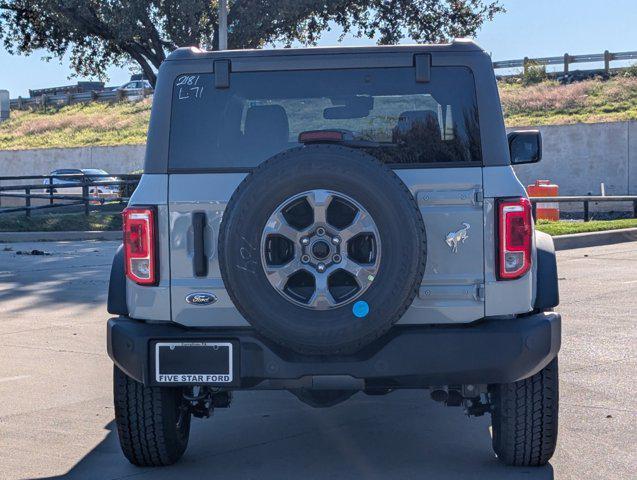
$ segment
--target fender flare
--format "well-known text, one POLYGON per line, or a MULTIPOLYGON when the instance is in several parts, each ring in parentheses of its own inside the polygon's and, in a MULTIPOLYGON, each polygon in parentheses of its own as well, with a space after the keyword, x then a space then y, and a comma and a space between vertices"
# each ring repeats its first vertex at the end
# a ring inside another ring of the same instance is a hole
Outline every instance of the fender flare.
POLYGON ((124 268, 124 256, 123 245, 120 245, 117 250, 113 259, 110 276, 109 285, 107 307, 108 313, 115 315, 128 315, 128 311, 126 299, 126 278, 124 268))
POLYGON ((534 308, 540 310, 547 310, 556 307, 559 303, 559 292, 557 266, 554 244, 551 236, 543 232, 536 231, 535 235, 537 255, 536 290, 536 296, 534 304, 534 308))

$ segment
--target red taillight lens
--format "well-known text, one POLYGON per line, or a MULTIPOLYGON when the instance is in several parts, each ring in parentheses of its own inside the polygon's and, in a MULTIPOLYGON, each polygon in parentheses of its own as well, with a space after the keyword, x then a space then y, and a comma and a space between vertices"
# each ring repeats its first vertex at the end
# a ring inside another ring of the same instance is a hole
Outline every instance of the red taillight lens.
POLYGON ((532 235, 533 231, 530 201, 526 198, 500 200, 498 204, 499 237, 498 254, 499 269, 498 274, 499 279, 513 279, 518 278, 528 272, 531 266, 532 235))
POLYGON ((157 267, 155 238, 155 209, 148 207, 126 208, 123 212, 124 249, 125 257, 125 269, 127 277, 138 284, 147 285, 157 284, 157 267))
POLYGON ((310 131, 305 131, 300 133, 298 138, 300 143, 327 142, 339 142, 344 140, 344 132, 337 130, 314 130, 310 131))

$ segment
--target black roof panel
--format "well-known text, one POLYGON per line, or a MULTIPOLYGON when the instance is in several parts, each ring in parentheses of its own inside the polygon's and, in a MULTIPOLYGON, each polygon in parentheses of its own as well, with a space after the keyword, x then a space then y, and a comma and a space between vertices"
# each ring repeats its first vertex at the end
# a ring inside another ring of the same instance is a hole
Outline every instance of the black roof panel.
POLYGON ((207 51, 194 47, 182 47, 174 51, 167 57, 168 61, 180 60, 244 58, 253 58, 279 56, 300 56, 311 55, 371 53, 404 53, 408 52, 419 53, 455 53, 484 52, 473 40, 455 40, 447 44, 419 44, 409 45, 387 46, 345 47, 344 46, 300 48, 266 49, 207 51))

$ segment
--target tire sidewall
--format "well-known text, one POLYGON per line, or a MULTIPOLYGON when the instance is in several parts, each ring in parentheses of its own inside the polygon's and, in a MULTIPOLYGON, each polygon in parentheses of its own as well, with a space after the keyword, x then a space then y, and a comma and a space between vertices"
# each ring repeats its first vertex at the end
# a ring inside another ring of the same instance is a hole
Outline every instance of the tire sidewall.
POLYGON ((290 150, 276 156, 263 164, 242 183, 230 200, 222 221, 219 240, 219 260, 224 283, 236 307, 255 328, 270 339, 305 353, 325 353, 359 347, 387 330, 411 303, 423 275, 425 258, 425 234, 421 217, 412 195, 396 175, 368 154, 357 150, 334 146, 320 145, 290 150), (373 283, 355 301, 365 301, 371 309, 366 317, 357 318, 352 311, 354 301, 329 310, 317 311, 294 304, 286 299, 270 285, 263 268, 260 251, 262 233, 267 220, 277 207, 293 196, 314 189, 324 189, 347 195, 364 207, 376 223, 380 235, 381 255, 379 269, 373 283))

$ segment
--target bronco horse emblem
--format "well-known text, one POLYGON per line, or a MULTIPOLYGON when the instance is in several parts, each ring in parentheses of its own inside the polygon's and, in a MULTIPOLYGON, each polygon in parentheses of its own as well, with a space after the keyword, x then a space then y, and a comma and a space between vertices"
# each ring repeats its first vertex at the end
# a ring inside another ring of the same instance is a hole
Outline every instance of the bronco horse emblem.
POLYGON ((453 231, 448 233, 445 240, 448 245, 452 250, 453 253, 457 253, 460 243, 464 243, 468 236, 467 232, 470 228, 470 224, 462 222, 463 228, 454 232, 453 231))

